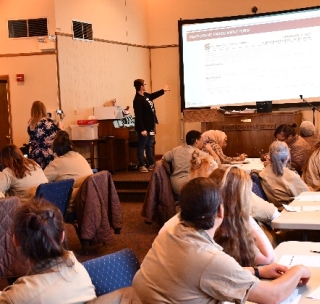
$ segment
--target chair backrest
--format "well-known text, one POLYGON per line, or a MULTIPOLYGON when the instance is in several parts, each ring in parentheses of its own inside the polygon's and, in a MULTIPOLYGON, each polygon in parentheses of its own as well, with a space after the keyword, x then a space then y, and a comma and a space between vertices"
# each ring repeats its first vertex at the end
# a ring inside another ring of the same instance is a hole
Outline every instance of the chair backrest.
POLYGON ((16 247, 13 243, 13 220, 16 209, 21 205, 20 198, 13 196, 11 197, 1 198, 0 201, 0 262, 0 278, 15 278, 26 275, 30 269, 29 265, 26 261, 26 259, 23 255, 20 248, 16 247))
POLYGON ((256 172, 251 172, 250 175, 253 182, 252 187, 252 191, 258 196, 263 199, 267 201, 267 197, 262 187, 260 180, 259 174, 256 172))
POLYGON ((66 179, 64 180, 56 181, 48 183, 44 183, 39 185, 36 191, 35 197, 39 198, 43 198, 56 205, 61 211, 63 215, 65 215, 72 192, 72 188, 74 183, 74 179, 66 179))
POLYGON ((87 261, 82 264, 88 272, 93 284, 96 289, 96 295, 99 296, 113 291, 121 288, 131 286, 132 284, 133 277, 140 267, 140 263, 133 250, 129 249, 123 249, 123 250, 110 254, 87 261))

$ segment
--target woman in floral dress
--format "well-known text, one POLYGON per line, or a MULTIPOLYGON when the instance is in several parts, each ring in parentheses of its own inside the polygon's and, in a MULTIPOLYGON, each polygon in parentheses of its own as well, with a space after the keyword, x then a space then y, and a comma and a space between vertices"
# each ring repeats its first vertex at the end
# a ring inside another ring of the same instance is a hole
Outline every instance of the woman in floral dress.
POLYGON ((47 113, 45 105, 40 101, 36 101, 32 104, 31 113, 31 118, 28 125, 28 133, 30 138, 29 143, 29 157, 34 160, 44 169, 54 158, 52 147, 52 143, 57 131, 61 129, 56 125, 52 119, 46 117, 47 113))

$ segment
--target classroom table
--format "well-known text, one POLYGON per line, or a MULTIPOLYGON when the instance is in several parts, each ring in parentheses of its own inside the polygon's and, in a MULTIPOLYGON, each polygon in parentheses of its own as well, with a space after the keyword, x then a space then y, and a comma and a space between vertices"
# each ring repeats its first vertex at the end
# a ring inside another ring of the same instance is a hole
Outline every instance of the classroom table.
MULTIPOLYGON (((286 242, 282 242, 275 248, 275 252, 277 257, 277 261, 278 263, 283 255, 300 255, 314 257, 320 257, 320 253, 313 253, 309 251, 311 250, 320 251, 320 242, 307 242, 290 241, 286 242)), ((307 298, 308 295, 320 286, 320 267, 312 267, 305 265, 310 269, 311 273, 311 277, 307 285, 297 287, 299 294, 303 295, 302 296, 298 303, 304 304, 313 303, 319 303, 319 300, 316 300, 307 298)))
MULTIPOLYGON (((283 229, 304 230, 302 231, 311 230, 320 230, 320 211, 308 211, 294 212, 290 212, 284 209, 279 217, 271 221, 271 226, 275 229, 283 229)), ((289 206, 294 206, 292 207, 301 206, 320 206, 320 192, 303 192, 291 202, 289 206)), ((306 240, 306 233, 305 238, 306 240)))
POLYGON ((263 170, 264 168, 263 162, 259 159, 261 158, 246 158, 246 159, 243 164, 243 162, 235 162, 231 164, 243 170, 249 174, 251 174, 250 173, 252 169, 259 170, 263 170))

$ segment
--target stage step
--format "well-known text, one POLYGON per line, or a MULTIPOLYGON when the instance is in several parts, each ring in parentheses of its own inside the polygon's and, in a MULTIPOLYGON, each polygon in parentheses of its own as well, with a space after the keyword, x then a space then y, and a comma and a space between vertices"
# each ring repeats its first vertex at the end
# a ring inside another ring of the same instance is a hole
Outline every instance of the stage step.
POLYGON ((123 180, 121 181, 114 181, 115 186, 117 190, 117 192, 119 196, 120 202, 143 202, 148 187, 149 181, 133 181, 123 180))

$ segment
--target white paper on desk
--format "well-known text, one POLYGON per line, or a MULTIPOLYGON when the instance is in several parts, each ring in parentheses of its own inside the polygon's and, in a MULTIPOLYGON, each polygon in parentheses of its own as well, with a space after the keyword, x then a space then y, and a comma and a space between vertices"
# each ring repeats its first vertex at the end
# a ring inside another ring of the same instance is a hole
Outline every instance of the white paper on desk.
POLYGON ((301 264, 308 267, 320 267, 320 253, 319 256, 313 255, 282 255, 278 263, 282 265, 289 266, 293 266, 301 264))
POLYGON ((320 287, 317 288, 317 289, 310 293, 307 297, 308 298, 314 299, 316 300, 320 300, 320 287))
POLYGON ((299 196, 295 197, 295 200, 300 201, 320 201, 320 192, 302 192, 299 196))
POLYGON ((283 204, 282 204, 286 211, 291 212, 305 212, 316 211, 320 211, 320 205, 310 206, 294 206, 283 204))
POLYGON ((299 289, 295 289, 291 295, 284 301, 283 301, 279 304, 294 304, 299 303, 299 301, 301 297, 301 295, 299 295, 298 290, 299 289))

